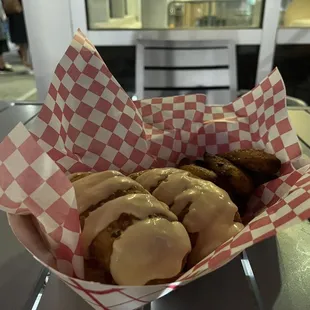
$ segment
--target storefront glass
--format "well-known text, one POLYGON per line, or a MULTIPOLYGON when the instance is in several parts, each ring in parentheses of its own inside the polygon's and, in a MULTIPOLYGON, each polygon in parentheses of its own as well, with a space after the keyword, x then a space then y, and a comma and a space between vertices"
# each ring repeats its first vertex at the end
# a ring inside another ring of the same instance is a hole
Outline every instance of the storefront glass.
MULTIPOLYGON (((135 95, 135 79, 136 75, 135 68, 135 57, 136 53, 135 46, 96 46, 97 50, 116 79, 130 96, 135 95)), ((252 89, 255 85, 255 81, 257 66, 259 49, 259 45, 243 45, 237 47, 236 51, 237 57, 238 90, 245 90, 252 89)), ((198 89, 197 92, 201 92, 198 89)))
POLYGON ((262 21, 262 15, 264 0, 212 0, 200 1, 190 0, 186 1, 182 0, 177 1, 165 0, 86 0, 88 24, 89 29, 189 29, 216 28, 233 29, 256 28, 261 27, 262 21))
POLYGON ((274 67, 278 67, 285 82, 287 94, 289 95, 305 101, 307 105, 310 105, 310 64, 308 60, 310 51, 310 44, 304 45, 277 45, 274 58, 274 67))
POLYGON ((280 19, 280 27, 290 27, 297 28, 310 27, 310 0, 282 0, 282 3, 280 19))

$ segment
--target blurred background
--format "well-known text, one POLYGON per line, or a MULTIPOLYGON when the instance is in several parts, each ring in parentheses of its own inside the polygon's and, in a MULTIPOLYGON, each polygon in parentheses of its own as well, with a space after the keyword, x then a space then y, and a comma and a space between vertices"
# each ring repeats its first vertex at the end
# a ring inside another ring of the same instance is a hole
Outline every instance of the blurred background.
POLYGON ((12 42, 10 32, 10 17, 4 20, 8 49, 3 55, 6 64, 12 66, 12 72, 0 72, 0 100, 15 100, 42 101, 45 97, 52 72, 77 28, 81 29, 96 46, 112 73, 128 93, 134 97, 200 92, 209 93, 210 103, 221 104, 252 88, 274 68, 278 67, 285 80, 288 94, 310 104, 310 74, 308 58, 310 51, 310 0, 214 0, 210 1, 130 0, 55 0, 52 5, 48 0, 39 1, 28 0, 22 6, 27 32, 28 60, 31 66, 25 66, 20 56, 18 44, 12 42), (159 41, 170 42, 183 41, 187 52, 180 53, 180 47, 176 46, 156 52, 161 54, 159 62, 149 61, 155 55, 149 49, 158 49, 159 41), (213 43, 218 42, 221 47, 224 41, 231 47, 219 57, 217 51, 205 53, 210 49, 210 41, 216 47, 213 43), (199 77, 207 76, 213 81, 221 80, 225 74, 230 78, 224 83, 208 83, 199 77), (192 77, 193 81, 185 85, 178 82, 180 76, 192 77), (173 59, 182 58, 182 64, 174 64, 166 58, 173 59), (143 84, 143 89, 138 90, 137 81, 143 84), (159 84, 154 79, 161 79, 167 81, 159 84), (233 94, 224 91, 235 87, 233 94), (143 59, 144 63, 137 65, 138 60, 143 59), (136 47, 141 43, 141 51, 136 47), (195 64, 191 63, 195 57, 195 64), (203 59, 209 57, 208 61, 203 59))

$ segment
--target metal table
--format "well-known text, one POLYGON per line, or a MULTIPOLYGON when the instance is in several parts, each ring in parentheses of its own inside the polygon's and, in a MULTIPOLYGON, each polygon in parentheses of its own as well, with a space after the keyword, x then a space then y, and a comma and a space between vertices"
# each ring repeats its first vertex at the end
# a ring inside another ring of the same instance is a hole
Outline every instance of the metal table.
MULTIPOLYGON (((1 249, 0 262, 0 309, 10 310, 31 309, 42 286, 47 271, 35 260, 31 256, 19 243, 13 234, 8 224, 6 214, 0 211, 0 245, 1 249), (18 299, 16 296, 18 291, 18 299)), ((22 122, 29 126, 40 109, 40 105, 14 105, 0 102, 0 142, 9 133, 18 122, 22 122)))
MULTIPOLYGON (((271 309, 278 310, 304 310, 310 308, 310 246, 310 222, 304 222, 254 246, 246 251, 248 257, 238 257, 222 268, 152 303, 150 307, 152 310, 189 309, 204 309, 225 310, 229 308, 241 310, 271 309)), ((0 309, 11 310, 26 310, 30 309, 49 310, 92 310, 90 306, 54 276, 50 276, 47 285, 43 291, 47 271, 30 256, 18 243, 9 228, 4 213, 0 213, 0 246, 8 246, 6 252, 1 251, 0 262, 0 309)), ((30 127, 40 108, 39 104, 5 104, 0 102, 0 139, 7 135, 12 128, 20 121, 30 127)), ((310 156, 310 108, 291 108, 289 112, 292 123, 300 139, 304 154, 310 156)))

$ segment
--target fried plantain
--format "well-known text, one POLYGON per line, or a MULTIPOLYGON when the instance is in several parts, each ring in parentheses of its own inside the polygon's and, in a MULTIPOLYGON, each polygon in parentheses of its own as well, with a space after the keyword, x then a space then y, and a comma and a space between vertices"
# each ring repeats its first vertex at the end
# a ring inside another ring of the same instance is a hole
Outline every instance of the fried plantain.
POLYGON ((245 196, 250 196, 254 189, 254 185, 252 179, 245 173, 225 158, 220 157, 216 155, 212 155, 206 152, 204 156, 205 167, 211 170, 216 173, 220 180, 220 184, 219 186, 226 190, 231 197, 233 197, 236 195, 244 197, 245 196))
POLYGON ((241 150, 237 150, 222 154, 217 155, 228 160, 238 167, 247 169, 251 171, 262 173, 267 175, 271 175, 275 174, 280 170, 281 166, 281 161, 275 156, 271 154, 267 153, 262 150, 250 149, 245 149, 241 150))

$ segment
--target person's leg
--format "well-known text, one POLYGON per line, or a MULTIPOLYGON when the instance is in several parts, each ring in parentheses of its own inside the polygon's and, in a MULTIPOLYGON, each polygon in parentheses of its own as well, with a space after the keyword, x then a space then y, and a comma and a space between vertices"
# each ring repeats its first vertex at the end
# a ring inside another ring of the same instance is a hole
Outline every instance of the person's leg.
POLYGON ((4 59, 2 54, 0 54, 0 69, 4 69, 5 68, 5 64, 4 59))
POLYGON ((29 68, 32 69, 32 67, 30 63, 28 61, 28 48, 27 44, 20 44, 19 47, 19 55, 21 59, 24 66, 29 68))
POLYGON ((1 73, 13 72, 13 69, 9 64, 5 63, 3 56, 3 54, 0 54, 0 73, 3 74, 1 73))
POLYGON ((13 71, 11 66, 6 63, 4 59, 3 54, 8 51, 9 51, 6 40, 0 40, 0 69, 1 73, 6 72, 11 72, 13 71))
POLYGON ((26 65, 27 61, 26 49, 24 44, 19 44, 18 47, 18 53, 23 64, 26 65))

